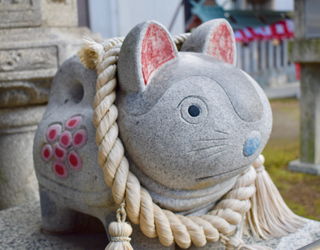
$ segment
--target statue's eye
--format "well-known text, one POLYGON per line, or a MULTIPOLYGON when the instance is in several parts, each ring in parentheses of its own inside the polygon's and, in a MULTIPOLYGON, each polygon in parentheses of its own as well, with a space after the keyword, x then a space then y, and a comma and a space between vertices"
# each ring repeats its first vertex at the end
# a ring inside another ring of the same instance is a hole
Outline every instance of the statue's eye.
POLYGON ((190 107, 189 105, 188 112, 190 115, 190 116, 195 117, 199 116, 200 112, 200 108, 199 107, 195 105, 191 105, 190 107))
POLYGON ((181 117, 187 122, 192 124, 196 124, 201 122, 207 117, 208 113, 208 109, 204 99, 202 97, 196 96, 188 96, 181 101, 179 105, 181 117))

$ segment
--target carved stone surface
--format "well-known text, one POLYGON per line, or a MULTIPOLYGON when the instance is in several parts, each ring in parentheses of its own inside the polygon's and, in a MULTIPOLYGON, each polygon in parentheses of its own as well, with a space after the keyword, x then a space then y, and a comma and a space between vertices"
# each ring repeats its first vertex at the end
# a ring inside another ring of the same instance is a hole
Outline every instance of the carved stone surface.
POLYGON ((38 27, 40 26, 45 27, 76 27, 78 23, 77 4, 77 0, 0 0, 0 28, 38 27))
POLYGON ((0 210, 10 207, 19 205, 26 202, 39 199, 38 190, 38 186, 35 175, 33 165, 33 160, 30 156, 32 153, 32 143, 37 125, 41 119, 45 110, 45 106, 37 106, 36 107, 9 109, 0 109, 0 163, 0 210))
MULTIPOLYGON (((0 246, 4 249, 9 250, 40 249, 53 250, 57 249, 76 250, 83 250, 87 249, 98 250, 104 249, 108 242, 102 223, 92 218, 89 218, 87 227, 71 234, 59 235, 50 234, 42 229, 41 220, 41 212, 39 202, 35 202, 1 211, 0 214, 0 246)), ((275 238, 268 240, 255 240, 252 238, 243 237, 246 243, 256 245, 266 245, 275 250, 291 250, 300 248, 315 241, 320 239, 320 222, 306 219, 306 225, 295 233, 289 235, 281 238, 275 238)), ((214 246, 210 243, 207 247, 199 248, 190 247, 189 250, 208 250, 214 246)), ((224 246, 220 244, 220 247, 213 248, 217 250, 225 250, 224 246)), ((176 246, 175 250, 182 250, 176 246)))
POLYGON ((0 109, 0 133, 3 134, 11 134, 10 129, 18 129, 24 127, 36 127, 42 118, 45 110, 46 106, 33 106, 29 107, 25 107, 9 109, 10 108, 4 109, 0 109))
MULTIPOLYGON (((0 108, 9 107, 16 107, 26 105, 43 104, 47 102, 52 79, 61 64, 68 58, 77 53, 83 43, 82 38, 84 34, 91 34, 87 28, 34 28, 29 30, 23 29, 0 30, 0 108)), ((99 36, 94 37, 99 40, 99 36)))
POLYGON ((47 103, 48 98, 50 90, 51 83, 51 79, 44 79, 42 80, 22 81, 0 82, 0 108, 5 108, 16 107, 35 104, 43 104, 47 103))
MULTIPOLYGON (((77 28, 77 0, 0 0, 0 209, 18 205, 25 202, 39 199, 38 186, 33 168, 33 160, 32 155, 33 139, 36 128, 43 115, 48 98, 52 80, 58 69, 66 59, 77 53, 83 43, 82 38, 85 33, 91 35, 89 28, 77 28)), ((72 157, 74 164, 78 158, 75 151, 72 157)), ((100 35, 95 35, 96 40, 101 40, 100 35)), ((79 163, 75 167, 80 167, 79 163)))
POLYGON ((0 3, 0 28, 28 27, 35 27, 41 25, 41 8, 40 4, 41 0, 2 0, 0 3))
POLYGON ((319 115, 320 110, 319 109, 320 85, 319 81, 320 53, 319 54, 320 41, 319 36, 317 37, 307 39, 308 35, 308 17, 313 15, 306 10, 312 6, 310 1, 299 1, 295 0, 295 40, 290 43, 289 50, 289 54, 292 60, 300 64, 301 68, 301 89, 300 103, 301 123, 300 136, 301 140, 300 147, 300 159, 298 159, 289 163, 289 169, 298 172, 303 172, 311 174, 320 175, 320 153, 319 136, 320 132, 319 115))
POLYGON ((75 0, 42 0, 41 2, 42 14, 42 26, 57 27, 76 27, 78 24, 77 1, 75 0))
POLYGON ((50 47, 40 48, 12 49, 10 50, 0 50, 0 79, 6 81, 11 80, 15 80, 20 79, 26 76, 26 78, 34 78, 38 75, 41 75, 43 78, 52 76, 57 71, 58 65, 58 59, 57 57, 58 49, 55 45, 50 47))
MULTIPOLYGON (((206 24, 200 28, 200 36, 205 43, 197 43, 197 39, 191 35, 185 43, 194 45, 203 53, 196 53, 188 46, 182 48, 183 52, 178 53, 170 35, 161 24, 151 21, 137 25, 126 38, 120 51, 118 63, 118 77, 120 88, 117 105, 119 110, 118 124, 120 131, 120 136, 130 163, 130 169, 149 192, 155 203, 166 209, 185 214, 195 213, 200 214, 206 213, 222 196, 232 188, 239 174, 246 170, 262 151, 269 137, 272 121, 270 105, 264 93, 257 83, 245 73, 232 65, 235 54, 233 33, 226 21, 218 20, 206 24), (218 41, 222 30, 224 45, 218 41)), ((36 172, 39 183, 43 228, 53 232, 67 232, 80 226, 79 212, 99 218, 105 227, 115 218, 114 213, 116 209, 111 190, 105 182, 103 172, 98 162, 98 150, 95 140, 96 131, 93 125, 96 73, 82 65, 76 56, 65 62, 54 77, 47 109, 36 133, 33 152, 36 172)), ((174 250, 174 246, 164 247, 155 239, 149 239, 141 233, 139 227, 135 227, 132 243, 134 249, 174 250)))
POLYGON ((104 228, 102 223, 89 217, 87 227, 71 234, 59 235, 55 234, 51 234, 42 229, 41 220, 41 211, 39 202, 34 202, 18 207, 11 208, 0 212, 0 248, 8 250, 41 249, 49 250, 53 249, 76 250, 85 250, 89 249, 94 250, 99 250, 104 249, 108 242, 104 228))
POLYGON ((270 105, 263 91, 251 77, 231 65, 235 60, 235 48, 231 28, 221 19, 201 24, 182 45, 182 52, 177 53, 172 41, 162 28, 151 21, 136 26, 127 36, 122 46, 118 62, 118 74, 120 89, 118 100, 119 114, 118 121, 121 139, 124 143, 131 170, 138 178, 144 187, 151 191, 152 198, 164 208, 177 212, 194 211, 214 203, 233 186, 238 175, 252 163, 262 151, 269 137, 272 121, 270 105))

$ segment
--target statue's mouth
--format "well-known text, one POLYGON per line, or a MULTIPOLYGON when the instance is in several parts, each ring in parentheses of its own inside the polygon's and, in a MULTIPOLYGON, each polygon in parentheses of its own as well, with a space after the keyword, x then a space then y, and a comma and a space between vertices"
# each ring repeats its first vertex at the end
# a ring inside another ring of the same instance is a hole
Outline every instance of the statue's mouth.
POLYGON ((210 176, 208 176, 197 178, 195 180, 200 182, 201 181, 207 180, 213 178, 211 179, 215 179, 223 177, 226 178, 224 177, 230 178, 236 175, 241 173, 242 172, 247 168, 251 165, 250 164, 248 165, 241 166, 241 167, 234 170, 231 170, 231 171, 219 174, 210 176))

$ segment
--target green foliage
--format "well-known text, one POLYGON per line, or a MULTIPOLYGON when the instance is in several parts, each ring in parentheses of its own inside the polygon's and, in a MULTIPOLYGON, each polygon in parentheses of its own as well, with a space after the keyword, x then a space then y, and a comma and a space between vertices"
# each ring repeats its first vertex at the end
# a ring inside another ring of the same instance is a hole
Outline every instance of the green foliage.
POLYGON ((270 176, 279 190, 283 198, 292 211, 301 216, 320 221, 320 176, 316 176, 303 173, 298 173, 292 172, 287 169, 288 163, 300 157, 299 126, 300 122, 299 107, 298 101, 294 99, 285 99, 283 100, 275 100, 271 102, 271 104, 274 116, 274 125, 272 134, 270 139, 262 154, 264 155, 266 160, 264 165, 270 176))

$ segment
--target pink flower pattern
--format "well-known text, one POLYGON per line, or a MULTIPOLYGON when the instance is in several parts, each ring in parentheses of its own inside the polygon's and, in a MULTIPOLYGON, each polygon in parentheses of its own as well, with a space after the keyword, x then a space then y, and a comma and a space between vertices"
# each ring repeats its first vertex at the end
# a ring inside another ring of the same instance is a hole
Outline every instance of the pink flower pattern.
POLYGON ((67 120, 65 124, 65 131, 62 131, 62 126, 57 123, 50 125, 47 130, 46 137, 46 144, 42 147, 41 154, 41 158, 46 162, 52 162, 52 169, 56 176, 60 178, 67 178, 69 175, 69 168, 72 170, 81 171, 83 162, 81 157, 76 150, 80 149, 86 144, 87 140, 87 134, 86 130, 82 128, 78 129, 82 121, 82 116, 74 116, 67 120))

